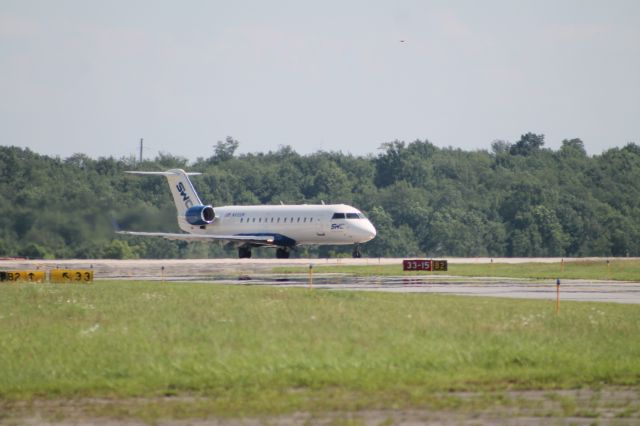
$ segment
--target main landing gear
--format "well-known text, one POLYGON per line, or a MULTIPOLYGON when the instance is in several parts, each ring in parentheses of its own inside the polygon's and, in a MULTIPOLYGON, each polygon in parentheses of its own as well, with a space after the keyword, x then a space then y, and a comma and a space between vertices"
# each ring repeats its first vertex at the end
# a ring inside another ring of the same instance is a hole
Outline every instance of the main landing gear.
POLYGON ((282 247, 278 247, 276 250, 276 258, 281 259, 285 259, 290 257, 290 253, 289 249, 282 247))
POLYGON ((251 248, 249 247, 239 247, 238 250, 238 254, 239 258, 251 258, 251 248))
POLYGON ((355 245, 353 250, 352 253, 352 257, 355 258, 361 258, 362 256, 359 245, 355 245))
MULTIPOLYGON (((276 258, 281 259, 286 259, 290 257, 290 250, 285 247, 278 247, 276 250, 276 258)), ((238 257, 242 259, 243 258, 251 258, 252 254, 251 251, 251 247, 238 247, 238 257)))

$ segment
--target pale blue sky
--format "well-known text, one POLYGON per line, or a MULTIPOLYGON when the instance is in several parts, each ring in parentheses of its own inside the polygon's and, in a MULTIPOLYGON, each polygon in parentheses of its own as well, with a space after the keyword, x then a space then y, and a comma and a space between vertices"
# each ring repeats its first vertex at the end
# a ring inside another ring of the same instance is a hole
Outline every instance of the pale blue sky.
POLYGON ((533 0, 433 1, 182 1, 0 0, 0 144, 28 147, 37 152, 65 157, 80 151, 94 157, 137 155, 138 138, 145 137, 146 157, 166 152, 192 159, 211 156, 214 143, 230 134, 241 142, 240 152, 269 151, 288 144, 301 153, 335 149, 356 154, 376 153, 380 143, 396 140, 428 139, 436 145, 488 150, 493 139, 515 141, 524 132, 545 133, 548 147, 557 148, 563 138, 581 137, 591 154, 632 141, 640 144, 640 1, 533 0))

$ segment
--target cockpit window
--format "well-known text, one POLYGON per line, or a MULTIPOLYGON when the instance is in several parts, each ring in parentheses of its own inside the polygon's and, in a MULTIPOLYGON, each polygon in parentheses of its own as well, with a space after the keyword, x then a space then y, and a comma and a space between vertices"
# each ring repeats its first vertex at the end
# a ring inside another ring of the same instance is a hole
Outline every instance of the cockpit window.
POLYGON ((359 219, 360 217, 361 216, 357 213, 347 213, 346 216, 347 219, 359 219))
POLYGON ((332 219, 345 219, 345 214, 343 213, 334 213, 332 219))

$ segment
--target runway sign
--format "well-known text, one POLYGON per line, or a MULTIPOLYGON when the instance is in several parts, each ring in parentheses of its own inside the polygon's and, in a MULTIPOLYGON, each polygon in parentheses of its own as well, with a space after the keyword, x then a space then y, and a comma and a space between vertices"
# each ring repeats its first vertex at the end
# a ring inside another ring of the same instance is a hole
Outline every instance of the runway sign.
POLYGON ((88 283, 93 282, 93 270, 75 270, 59 269, 55 269, 50 271, 50 283, 88 283))
POLYGON ((448 271, 448 265, 446 260, 415 259, 408 260, 403 260, 403 271, 448 271))
POLYGON ((7 281, 12 282, 45 282, 45 272, 37 270, 15 270, 13 271, 0 271, 0 281, 3 282, 7 281))
POLYGON ((447 271, 448 269, 448 264, 447 260, 432 260, 432 270, 435 271, 447 271))

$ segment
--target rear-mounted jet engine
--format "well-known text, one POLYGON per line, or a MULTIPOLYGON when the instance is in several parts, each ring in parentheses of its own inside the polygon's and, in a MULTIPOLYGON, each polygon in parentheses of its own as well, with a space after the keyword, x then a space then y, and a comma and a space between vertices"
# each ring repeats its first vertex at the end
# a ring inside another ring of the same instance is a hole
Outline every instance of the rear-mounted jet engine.
POLYGON ((185 214, 187 222, 192 225, 200 226, 209 224, 213 222, 215 218, 215 213, 213 207, 210 205, 202 206, 204 205, 197 205, 199 206, 194 206, 188 209, 185 214))

